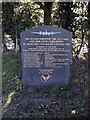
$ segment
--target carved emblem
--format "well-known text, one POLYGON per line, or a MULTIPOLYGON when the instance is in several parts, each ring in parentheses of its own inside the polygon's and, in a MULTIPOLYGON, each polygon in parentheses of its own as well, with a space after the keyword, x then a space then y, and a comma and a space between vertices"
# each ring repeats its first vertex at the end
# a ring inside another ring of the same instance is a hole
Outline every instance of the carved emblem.
POLYGON ((44 82, 49 82, 51 78, 51 77, 48 73, 44 73, 46 74, 41 75, 41 80, 44 82))
POLYGON ((47 30, 47 28, 45 32, 43 31, 36 32, 32 32, 30 33, 42 35, 45 36, 43 35, 48 35, 48 36, 61 33, 62 32, 52 32, 54 31, 48 32, 47 30))

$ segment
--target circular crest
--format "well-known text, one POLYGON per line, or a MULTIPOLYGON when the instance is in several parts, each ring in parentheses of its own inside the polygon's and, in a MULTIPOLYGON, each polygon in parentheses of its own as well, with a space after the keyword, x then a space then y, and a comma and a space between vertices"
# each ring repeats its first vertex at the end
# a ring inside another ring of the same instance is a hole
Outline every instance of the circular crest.
POLYGON ((44 82, 48 82, 52 79, 51 78, 50 74, 46 73, 45 73, 41 75, 41 80, 44 82))

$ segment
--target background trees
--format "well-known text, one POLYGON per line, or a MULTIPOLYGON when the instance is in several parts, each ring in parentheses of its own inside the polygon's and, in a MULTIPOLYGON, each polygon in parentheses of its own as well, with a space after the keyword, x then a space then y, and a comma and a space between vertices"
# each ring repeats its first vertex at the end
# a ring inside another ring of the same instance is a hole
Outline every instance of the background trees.
POLYGON ((87 29, 87 2, 72 2, 68 3, 70 2, 66 2, 64 3, 58 3, 56 6, 56 8, 54 14, 53 19, 52 21, 53 25, 57 25, 58 27, 62 27, 73 32, 72 48, 73 52, 73 56, 78 59, 79 59, 79 55, 84 53, 85 51, 82 53, 81 51, 83 50, 81 49, 87 47, 88 42, 87 37, 88 32, 87 29))
POLYGON ((73 56, 74 60, 76 58, 80 59, 78 57, 83 55, 85 57, 87 50, 88 45, 88 41, 87 34, 88 36, 88 31, 87 22, 89 25, 89 17, 86 16, 88 16, 89 6, 88 2, 66 2, 62 3, 62 2, 57 3, 51 2, 35 2, 25 3, 21 3, 17 2, 19 3, 3 3, 2 6, 2 12, 3 10, 2 19, 3 37, 3 43, 5 43, 5 35, 10 35, 12 40, 16 43, 16 36, 18 39, 18 43, 20 47, 20 32, 21 32, 29 28, 42 25, 49 25, 49 24, 64 28, 73 32, 72 48, 73 52, 73 56), (86 51, 85 49, 86 47, 86 51))

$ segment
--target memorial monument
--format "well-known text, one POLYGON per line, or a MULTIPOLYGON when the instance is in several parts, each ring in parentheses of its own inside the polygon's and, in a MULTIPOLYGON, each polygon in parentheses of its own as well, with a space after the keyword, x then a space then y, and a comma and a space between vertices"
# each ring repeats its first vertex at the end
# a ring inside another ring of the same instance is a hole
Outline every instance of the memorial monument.
POLYGON ((23 82, 23 83, 28 86, 30 85, 33 86, 43 85, 45 86, 52 85, 68 85, 69 79, 70 62, 71 56, 71 49, 72 37, 72 33, 69 31, 62 28, 46 25, 48 26, 41 26, 29 29, 25 31, 20 33, 21 43, 22 61, 23 82))

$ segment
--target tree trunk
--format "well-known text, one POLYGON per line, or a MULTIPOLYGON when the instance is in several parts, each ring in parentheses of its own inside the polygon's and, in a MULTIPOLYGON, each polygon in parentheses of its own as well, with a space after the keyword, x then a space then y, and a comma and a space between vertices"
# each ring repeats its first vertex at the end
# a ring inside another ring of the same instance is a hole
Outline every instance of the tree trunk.
POLYGON ((44 2, 44 6, 42 3, 43 2, 34 2, 40 6, 40 8, 44 10, 44 25, 49 25, 51 21, 51 15, 53 2, 44 2))
POLYGON ((88 66, 90 71, 90 2, 89 0, 88 7, 88 28, 89 32, 88 37, 88 66))
POLYGON ((4 47, 4 52, 7 52, 8 51, 7 47, 5 43, 3 43, 4 47))
POLYGON ((45 3, 45 8, 48 10, 44 10, 44 23, 45 25, 49 25, 51 21, 51 15, 53 2, 45 2, 44 5, 45 3))
POLYGON ((7 47, 5 43, 5 37, 3 33, 2 35, 2 40, 3 48, 3 52, 6 52, 7 51, 7 47))
POLYGON ((65 26, 64 24, 64 28, 68 30, 68 28, 70 25, 70 15, 71 9, 70 4, 72 3, 66 2, 65 11, 67 12, 65 26))
POLYGON ((81 22, 82 34, 82 39, 81 44, 79 50, 77 50, 77 54, 79 55, 81 50, 83 46, 84 37, 84 33, 83 22, 83 2, 81 8, 82 6, 82 17, 81 22))

